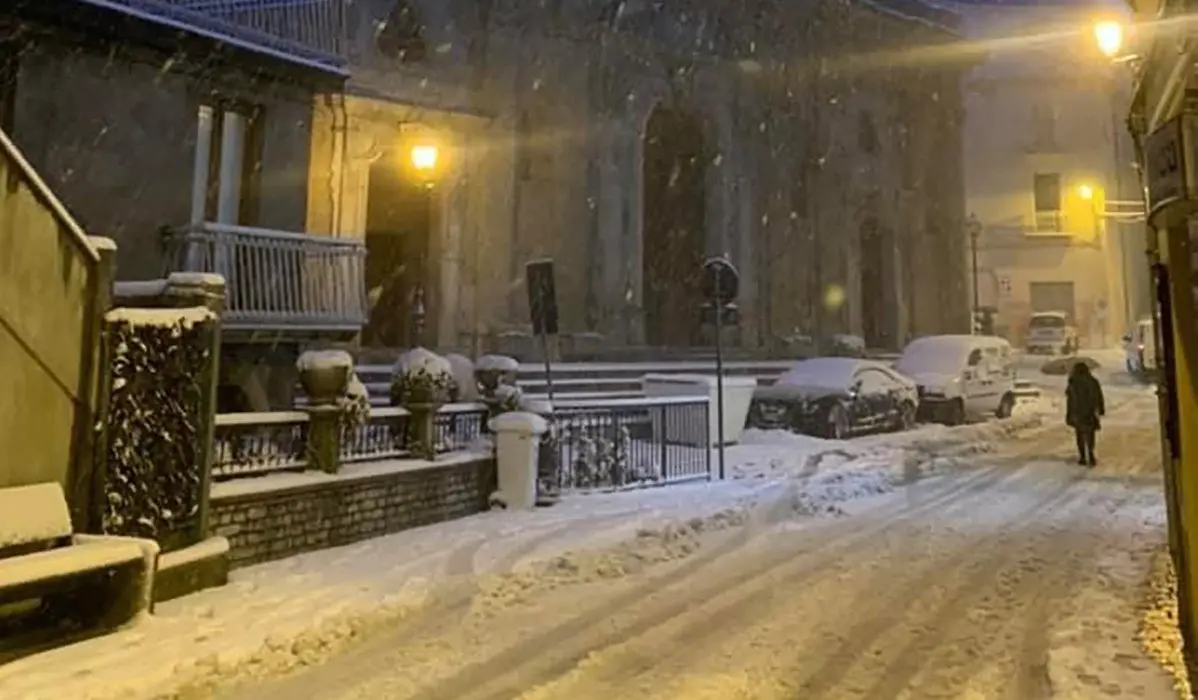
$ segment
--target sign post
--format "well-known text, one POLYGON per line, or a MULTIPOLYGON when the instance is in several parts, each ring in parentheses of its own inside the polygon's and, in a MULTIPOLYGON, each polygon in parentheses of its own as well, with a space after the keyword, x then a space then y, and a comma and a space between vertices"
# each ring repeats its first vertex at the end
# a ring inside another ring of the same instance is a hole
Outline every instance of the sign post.
POLYGON ((739 276, 735 267, 726 257, 712 257, 703 264, 703 291, 707 301, 705 308, 709 308, 713 311, 715 331, 717 398, 717 444, 720 481, 726 478, 724 426, 723 337, 723 327, 726 319, 737 323, 734 301, 738 294, 739 276))
POLYGON ((545 373, 548 400, 551 406, 554 400, 554 394, 551 367, 549 336, 558 334, 559 330, 553 267, 553 260, 547 258, 530 261, 526 265, 526 283, 528 291, 530 315, 534 334, 540 336, 545 373))

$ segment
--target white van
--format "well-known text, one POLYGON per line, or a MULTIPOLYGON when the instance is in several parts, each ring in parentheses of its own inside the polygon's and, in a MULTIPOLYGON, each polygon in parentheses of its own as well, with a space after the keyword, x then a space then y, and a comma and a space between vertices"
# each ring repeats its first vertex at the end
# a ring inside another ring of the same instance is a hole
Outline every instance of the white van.
POLYGON ((1150 317, 1146 317, 1139 320, 1133 332, 1126 334, 1123 339, 1128 373, 1133 375, 1148 372, 1154 372, 1157 368, 1156 355, 1156 333, 1154 320, 1150 317))
POLYGON ((1061 311, 1033 312, 1029 321, 1026 343, 1026 349, 1029 354, 1055 354, 1068 355, 1076 352, 1079 346, 1077 329, 1070 324, 1067 314, 1061 311))
POLYGON ((894 368, 916 381, 920 396, 919 416, 956 426, 972 418, 980 418, 993 415, 1003 419, 1010 416, 1015 404, 1015 369, 1012 348, 1007 340, 993 336, 969 335, 942 335, 919 338, 907 345, 894 368))

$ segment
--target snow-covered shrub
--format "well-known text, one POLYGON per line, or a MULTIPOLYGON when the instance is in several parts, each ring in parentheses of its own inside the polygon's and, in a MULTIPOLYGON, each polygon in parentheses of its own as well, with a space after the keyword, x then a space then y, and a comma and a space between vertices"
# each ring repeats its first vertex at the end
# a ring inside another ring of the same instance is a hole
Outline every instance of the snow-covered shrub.
POLYGON ((476 375, 475 363, 469 358, 461 354, 451 353, 444 357, 450 363, 457 389, 457 395, 452 399, 456 402, 478 402, 481 396, 476 375))
POLYGON ((571 426, 566 428, 562 439, 570 447, 570 461, 567 487, 579 488, 618 487, 638 480, 629 467, 631 438, 626 427, 619 427, 614 436, 592 434, 587 426, 571 426))
POLYGON ((343 429, 350 431, 361 428, 369 423, 371 410, 368 391, 355 372, 350 377, 343 403, 342 423, 343 429))
POLYGON ((454 378, 452 366, 448 360, 423 348, 415 348, 400 356, 393 371, 390 390, 391 404, 405 406, 450 403, 457 394, 457 384, 454 378))
POLYGON ((858 336, 843 334, 837 334, 828 339, 828 354, 832 356, 847 357, 864 357, 866 350, 866 345, 864 339, 858 336))
POLYGON ((102 525, 104 533, 144 537, 157 540, 166 551, 189 545, 205 534, 199 532, 199 513, 205 495, 202 490, 205 465, 202 439, 213 416, 215 397, 210 394, 216 354, 215 317, 207 308, 188 309, 115 309, 106 316, 111 378, 107 420, 102 427, 104 442, 99 447, 105 497, 102 525))

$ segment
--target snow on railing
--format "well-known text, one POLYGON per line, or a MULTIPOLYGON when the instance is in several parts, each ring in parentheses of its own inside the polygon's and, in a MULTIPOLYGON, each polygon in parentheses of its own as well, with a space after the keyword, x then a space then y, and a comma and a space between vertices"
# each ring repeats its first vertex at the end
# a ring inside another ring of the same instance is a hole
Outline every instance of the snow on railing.
MULTIPOLYGON (((308 413, 301 411, 217 414, 216 418, 212 470, 213 478, 218 480, 261 475, 282 471, 302 471, 308 469, 308 413)), ((340 450, 341 464, 365 461, 404 458, 410 455, 406 447, 409 411, 398 407, 372 409, 368 423, 360 426, 346 425, 343 429, 340 450)), ((482 435, 487 409, 481 404, 466 403, 444 405, 435 420, 435 438, 438 453, 466 449, 482 435)))

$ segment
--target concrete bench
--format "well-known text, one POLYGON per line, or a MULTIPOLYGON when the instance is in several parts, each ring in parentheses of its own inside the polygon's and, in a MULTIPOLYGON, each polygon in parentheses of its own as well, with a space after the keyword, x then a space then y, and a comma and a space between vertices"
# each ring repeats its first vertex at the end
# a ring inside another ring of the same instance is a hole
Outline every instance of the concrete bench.
POLYGON ((115 536, 78 534, 73 532, 65 496, 57 482, 0 489, 0 613, 5 606, 28 607, 19 604, 31 604, 40 613, 69 616, 73 624, 106 630, 118 627, 151 610, 153 577, 159 554, 158 544, 152 540, 115 536))

